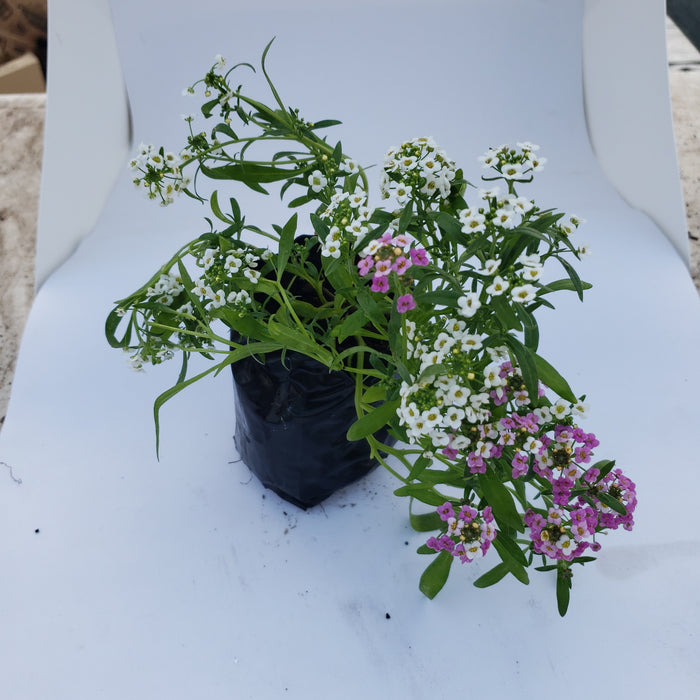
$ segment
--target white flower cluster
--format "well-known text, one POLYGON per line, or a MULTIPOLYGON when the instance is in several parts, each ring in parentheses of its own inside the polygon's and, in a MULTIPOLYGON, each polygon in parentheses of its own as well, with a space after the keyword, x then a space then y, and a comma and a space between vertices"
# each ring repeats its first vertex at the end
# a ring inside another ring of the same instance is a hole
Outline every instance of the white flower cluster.
POLYGON ((481 200, 480 204, 458 211, 458 217, 462 226, 462 231, 467 234, 475 234, 485 232, 489 224, 504 229, 513 229, 522 221, 522 217, 533 209, 534 205, 533 201, 525 197, 508 194, 501 195, 498 186, 487 190, 479 190, 478 194, 481 200))
POLYGON ((492 168, 502 175, 507 180, 518 180, 529 179, 532 173, 541 171, 548 159, 536 155, 540 146, 527 142, 516 143, 516 149, 506 145, 502 145, 489 149, 479 160, 485 168, 492 168))
POLYGON ((157 149, 153 146, 148 144, 140 144, 137 155, 129 161, 129 167, 135 174, 133 182, 136 187, 145 189, 149 198, 154 199, 160 198, 160 203, 165 206, 173 202, 175 196, 188 186, 190 180, 181 173, 181 166, 183 162, 182 157, 170 152, 166 152, 163 148, 157 149))
POLYGON ((401 404, 397 411, 401 424, 406 426, 409 442, 414 443, 427 438, 435 448, 448 447, 461 451, 470 444, 470 439, 459 432, 465 423, 478 424, 487 420, 490 414, 484 407, 490 400, 488 391, 506 382, 500 375, 500 363, 504 357, 502 349, 487 349, 492 361, 482 370, 480 380, 471 368, 475 366, 476 353, 483 348, 482 336, 467 332, 465 321, 453 318, 446 318, 443 325, 429 328, 423 333, 418 332, 414 323, 406 321, 407 358, 420 361, 417 377, 421 376, 429 367, 440 365, 442 369, 438 374, 418 383, 402 382, 400 389, 401 404), (465 380, 475 382, 478 390, 474 390, 465 380))
POLYGON ((449 194, 456 170, 456 165, 430 137, 421 137, 402 143, 399 148, 392 148, 386 153, 380 185, 383 198, 387 198, 393 194, 400 206, 406 204, 410 198, 422 195, 424 200, 437 199, 446 199, 449 194))
POLYGON ((251 300, 250 294, 244 289, 237 288, 231 289, 231 276, 240 272, 247 279, 251 285, 256 285, 260 279, 261 273, 256 269, 262 259, 269 259, 269 251, 260 256, 253 253, 233 248, 223 252, 218 248, 209 248, 198 258, 197 265, 203 269, 204 273, 193 281, 192 293, 199 297, 202 302, 210 303, 213 308, 219 308, 227 304, 235 306, 245 307, 250 304, 251 300))
POLYGON ((366 235, 369 229, 368 222, 372 211, 366 206, 367 200, 365 192, 358 187, 354 193, 337 191, 332 195, 330 203, 326 209, 321 213, 320 218, 329 221, 329 233, 324 241, 321 241, 321 254, 326 257, 339 258, 341 253, 341 245, 345 239, 349 242, 351 248, 366 235))
POLYGON ((171 305, 176 297, 185 289, 181 276, 175 272, 161 275, 153 287, 148 288, 147 293, 158 302, 167 306, 171 305))

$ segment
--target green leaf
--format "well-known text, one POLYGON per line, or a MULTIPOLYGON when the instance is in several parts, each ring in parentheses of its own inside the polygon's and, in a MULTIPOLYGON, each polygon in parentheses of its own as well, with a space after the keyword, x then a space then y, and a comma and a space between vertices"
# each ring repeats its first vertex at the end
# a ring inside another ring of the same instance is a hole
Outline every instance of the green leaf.
POLYGON ((332 119, 327 119, 316 122, 309 126, 310 129, 313 130, 321 129, 341 124, 342 122, 338 120, 332 119))
POLYGON ((272 338, 285 348, 290 350, 294 350, 318 360, 323 364, 329 367, 333 359, 330 352, 314 341, 312 337, 301 331, 270 319, 267 325, 268 332, 272 338))
POLYGON ((203 174, 213 179, 231 180, 240 181, 250 186, 259 183, 269 183, 287 179, 296 175, 298 171, 294 169, 285 169, 248 162, 243 163, 236 163, 218 167, 212 168, 202 165, 200 167, 203 174))
POLYGON ((515 539, 507 534, 502 530, 499 530, 497 536, 493 542, 494 546, 496 545, 496 541, 498 541, 498 545, 496 548, 503 561, 505 561, 504 557, 502 553, 506 553, 512 560, 524 567, 527 566, 527 560, 525 555, 517 543, 515 539))
POLYGON ((463 242, 466 238, 462 231, 462 227, 458 220, 446 212, 438 212, 435 218, 440 228, 449 240, 455 243, 463 242))
POLYGON ((398 230, 397 234, 403 234, 407 229, 411 221, 412 217, 413 204, 412 200, 410 200, 403 209, 399 218, 398 230))
POLYGON ((514 307, 516 314, 522 323, 524 331, 524 345, 535 353, 539 342, 539 330, 537 322, 534 316, 522 305, 519 304, 514 307))
POLYGON ((394 491, 394 495, 400 497, 404 497, 408 496, 428 505, 436 507, 443 505, 448 499, 430 486, 420 483, 414 483, 412 484, 405 484, 394 491))
POLYGON ((558 611, 560 616, 564 617, 568 609, 570 598, 571 582, 570 571, 567 566, 565 569, 560 568, 557 573, 557 578, 556 591, 558 611))
POLYGON ((332 334, 338 337, 339 342, 343 342, 348 337, 356 334, 365 326, 368 321, 367 317, 362 309, 358 309, 344 319, 341 324, 333 329, 332 334))
POLYGON ((214 215, 222 221, 228 224, 232 224, 232 220, 227 217, 221 210, 218 203, 218 194, 216 190, 212 192, 209 200, 210 206, 214 215))
POLYGON ((362 397, 362 402, 365 404, 370 405, 386 399, 386 388, 380 384, 374 384, 366 389, 362 397))
POLYGON ((357 441, 375 433, 387 424, 396 414, 396 410, 401 401, 397 399, 392 401, 387 401, 360 418, 350 427, 347 433, 347 439, 350 441, 357 441))
POLYGON ((598 499, 604 504, 623 516, 627 514, 627 510, 623 504, 615 498, 609 494, 605 492, 600 492, 596 494, 598 499))
POLYGON ((442 528, 443 522, 439 515, 435 510, 427 513, 415 514, 409 510, 410 523, 414 530, 421 532, 428 532, 438 530, 442 528))
POLYGON ((504 331, 508 331, 512 329, 517 330, 521 330, 521 325, 514 311, 503 296, 495 296, 490 300, 490 304, 503 328, 504 331))
POLYGON ((572 403, 576 403, 577 399, 569 385, 560 373, 551 365, 545 360, 537 354, 533 353, 537 374, 540 380, 548 387, 561 397, 572 403))
POLYGON ((488 470, 485 474, 479 474, 478 479, 483 496, 491 507, 495 518, 498 522, 504 526, 512 528, 520 532, 524 532, 524 525, 521 517, 517 511, 511 495, 509 491, 493 471, 488 470))
POLYGON ((440 376, 446 374, 450 371, 449 368, 444 365, 440 364, 435 364, 427 367, 421 374, 415 384, 420 384, 424 382, 427 382, 435 377, 440 376))
POLYGON ((513 336, 507 334, 501 337, 504 344, 508 346, 515 356, 527 390, 529 395, 534 398, 538 396, 538 373, 534 355, 529 349, 513 336))
POLYGON ((565 259, 555 255, 566 271, 580 300, 583 301, 583 294, 584 288, 581 280, 573 266, 565 259))
POLYGON ((434 560, 430 563, 421 576, 419 584, 420 591, 431 600, 438 594, 445 584, 448 578, 451 566, 455 558, 445 551, 441 551, 434 560))
POLYGON ((429 467, 432 463, 432 459, 426 456, 420 455, 415 461, 412 467, 408 476, 408 480, 412 480, 418 478, 423 471, 429 467))
POLYGON ((513 548, 507 543, 508 539, 503 537, 499 533, 492 543, 510 573, 519 581, 525 585, 529 585, 529 578, 527 572, 524 567, 526 564, 526 560, 522 565, 513 555, 513 548))
MULTIPOLYGON (((541 288, 538 293, 540 295, 556 291, 560 291, 564 290, 569 291, 578 291, 578 287, 569 279, 563 279, 547 284, 541 288)), ((593 285, 589 283, 581 281, 580 286, 583 290, 591 289, 593 285)))
POLYGON ((485 588, 494 585, 504 578, 510 571, 503 561, 474 581, 473 585, 478 588, 485 588))
POLYGON ((287 263, 293 246, 297 225, 297 214, 295 213, 285 224, 281 231, 277 259, 277 280, 280 281, 282 274, 287 263))

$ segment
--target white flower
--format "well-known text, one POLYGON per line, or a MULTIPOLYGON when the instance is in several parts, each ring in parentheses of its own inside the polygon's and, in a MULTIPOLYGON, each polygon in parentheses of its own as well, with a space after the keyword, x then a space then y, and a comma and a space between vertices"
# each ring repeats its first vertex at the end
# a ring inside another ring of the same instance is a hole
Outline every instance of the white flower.
POLYGON ((497 275, 494 279, 492 284, 486 288, 485 292, 491 296, 499 296, 505 292, 510 286, 509 282, 497 275))
POLYGON ((501 367, 499 363, 492 362, 484 368, 483 372, 484 376, 484 386, 488 388, 492 388, 504 385, 507 381, 500 376, 501 367))
POLYGON ((542 157, 538 158, 531 155, 530 159, 526 162, 526 166, 529 166, 530 169, 535 172, 540 172, 544 167, 548 159, 542 157))
POLYGON ((218 249, 207 249, 202 256, 199 261, 203 266, 206 271, 216 262, 216 257, 220 251, 218 249))
POLYGON ((449 389, 446 395, 445 402, 446 403, 451 406, 457 406, 462 407, 466 405, 470 394, 470 389, 456 384, 449 389))
POLYGON ((559 419, 566 417, 570 414, 571 410, 569 403, 562 399, 558 399, 551 407, 550 410, 553 417, 559 419))
POLYGON ((511 297, 514 302, 522 303, 526 303, 535 299, 537 290, 533 285, 525 284, 525 285, 514 287, 511 291, 511 297))
POLYGON ((200 278, 193 280, 194 286, 191 291, 192 293, 201 298, 207 296, 207 290, 209 289, 204 280, 200 278))
POLYGON ((398 204, 405 204, 411 196, 412 190, 412 186, 408 185, 401 184, 396 187, 395 193, 398 204))
POLYGON ((485 216, 477 211, 474 211, 470 209, 466 209, 459 212, 459 217, 462 224, 462 231, 465 233, 477 233, 485 231, 485 216))
POLYGON ((241 259, 235 255, 229 254, 225 260, 224 264, 224 268, 231 273, 237 273, 240 269, 242 265, 241 259))
POLYGON ((523 171, 523 166, 519 163, 510 163, 503 165, 501 171, 504 177, 508 179, 516 179, 522 177, 523 171))
POLYGON ((465 412, 462 408, 451 406, 453 407, 448 408, 443 420, 443 424, 447 427, 457 430, 461 428, 462 422, 465 416, 465 412))
POLYGON ((527 141, 523 142, 516 142, 517 147, 524 151, 535 151, 539 150, 540 146, 527 141))
POLYGON ((312 191, 317 193, 322 191, 327 184, 327 179, 320 170, 314 170, 309 176, 308 181, 312 191))
POLYGON ((478 294, 474 292, 469 292, 457 299, 459 307, 458 313, 463 316, 468 318, 474 316, 481 305, 478 294))
POLYGON ((212 307, 217 308, 224 306, 226 302, 226 296, 223 290, 212 291, 210 288, 208 296, 212 301, 212 307))
POLYGON ((499 208, 495 213, 493 222, 502 228, 509 229, 515 228, 516 224, 514 216, 515 212, 514 210, 505 208, 499 208))
POLYGON ((218 53, 215 57, 215 62, 213 68, 215 70, 222 71, 225 66, 225 59, 219 54, 218 53))
POLYGON ((482 165, 484 167, 494 167, 498 165, 500 161, 499 154, 497 150, 490 149, 487 153, 479 157, 478 160, 482 165))
POLYGON ((535 281, 541 278, 542 271, 542 267, 525 267, 522 272, 523 279, 531 281, 535 281))
POLYGON ((590 246, 586 244, 583 244, 578 247, 577 251, 580 257, 587 257, 591 255, 591 251, 590 246))
POLYGON ((529 255, 523 253, 518 257, 517 262, 526 267, 537 267, 541 266, 540 257, 537 253, 529 255))
POLYGON ((260 278, 261 274, 259 271, 247 268, 243 273, 245 277, 251 281, 251 283, 256 284, 260 278))
POLYGON ((321 252, 322 256, 326 257, 339 258, 341 253, 340 246, 337 242, 330 240, 323 245, 321 252))
POLYGON ((358 173, 360 169, 356 161, 350 159, 346 159, 342 161, 339 167, 340 171, 350 174, 358 173))
POLYGON ((582 418, 588 417, 589 411, 589 406, 586 402, 579 401, 572 406, 572 414, 582 418))
POLYGON ((498 259, 489 259, 485 261, 482 269, 479 271, 481 274, 492 275, 497 271, 502 261, 498 259))

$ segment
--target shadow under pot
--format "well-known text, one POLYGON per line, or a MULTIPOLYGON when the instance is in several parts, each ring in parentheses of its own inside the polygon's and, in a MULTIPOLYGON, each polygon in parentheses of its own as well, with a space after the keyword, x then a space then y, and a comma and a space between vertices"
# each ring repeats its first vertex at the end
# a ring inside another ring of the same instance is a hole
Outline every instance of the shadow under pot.
MULTIPOLYGON (((288 351, 282 360, 281 352, 267 353, 263 363, 251 356, 232 364, 234 382, 236 419, 235 444, 241 458, 261 483, 287 501, 305 509, 316 505, 335 492, 368 474, 378 463, 370 457, 370 448, 365 440, 349 442, 346 437, 347 431, 357 418, 354 400, 355 381, 348 373, 341 371, 330 372, 326 366, 302 354, 288 351)), ((390 444, 387 432, 383 430, 375 435, 380 441, 390 444)))

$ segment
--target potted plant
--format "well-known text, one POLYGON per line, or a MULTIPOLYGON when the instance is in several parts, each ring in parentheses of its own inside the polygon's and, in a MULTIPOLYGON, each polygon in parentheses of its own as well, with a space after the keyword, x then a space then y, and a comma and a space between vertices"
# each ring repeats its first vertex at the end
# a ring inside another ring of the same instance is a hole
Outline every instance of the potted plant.
POLYGON ((135 185, 164 206, 183 193, 210 206, 209 229, 179 250, 140 289, 118 302, 105 323, 109 343, 126 350, 135 369, 179 356, 182 364, 176 384, 155 400, 156 438, 161 404, 198 379, 232 366, 237 383, 237 448, 265 483, 302 508, 361 475, 378 461, 399 480, 395 495, 409 497, 411 525, 432 534, 418 552, 434 555, 420 580, 420 589, 431 598, 442 588, 455 559, 465 564, 495 549, 495 566, 474 583, 483 588, 510 574, 527 584, 529 567, 556 572, 559 612, 566 613, 574 565, 592 561, 600 533, 620 526, 631 530, 636 500, 634 484, 609 460, 592 461, 599 441, 578 425, 588 407, 538 350, 537 308, 548 306, 553 293, 571 290, 581 298, 586 287, 570 262, 586 250, 573 239, 582 220, 539 205, 518 191, 546 164, 533 143, 491 147, 480 160, 487 172, 482 189, 470 184, 457 164, 430 138, 414 138, 386 151, 378 187, 388 206, 370 207, 366 170, 321 134, 338 121, 308 121, 284 105, 266 70, 267 45, 260 65, 273 99, 270 107, 233 83, 251 64, 238 64, 228 71, 222 58, 186 94, 203 94, 202 116, 214 125, 203 131, 189 115, 186 146, 178 153, 143 144, 131 163, 135 185), (288 476, 294 469, 259 450, 281 433, 300 444, 284 448, 283 455, 321 442, 315 479, 325 480, 348 451, 355 455, 337 483, 322 485, 308 503, 264 472, 277 461, 288 476), (276 184, 296 213, 268 230, 247 220, 235 195, 237 188, 249 188, 263 196, 276 184), (195 353, 212 361, 207 370, 188 377, 188 358, 195 353), (564 278, 548 282, 552 268, 562 266, 564 278), (306 442, 310 428, 320 423, 322 429, 306 442), (203 192, 205 179, 217 189, 203 192))

